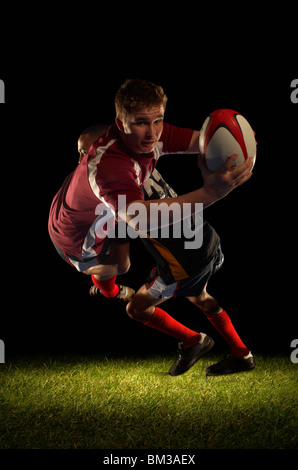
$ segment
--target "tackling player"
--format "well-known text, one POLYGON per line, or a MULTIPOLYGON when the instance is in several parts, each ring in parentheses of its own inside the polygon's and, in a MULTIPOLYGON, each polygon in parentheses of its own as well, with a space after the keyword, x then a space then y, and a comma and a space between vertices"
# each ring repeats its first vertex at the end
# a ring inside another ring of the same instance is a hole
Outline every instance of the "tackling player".
POLYGON ((84 130, 80 135, 77 143, 79 155, 79 158, 78 163, 80 163, 85 155, 87 154, 93 142, 103 135, 108 131, 109 126, 100 124, 96 125, 94 125, 84 130))

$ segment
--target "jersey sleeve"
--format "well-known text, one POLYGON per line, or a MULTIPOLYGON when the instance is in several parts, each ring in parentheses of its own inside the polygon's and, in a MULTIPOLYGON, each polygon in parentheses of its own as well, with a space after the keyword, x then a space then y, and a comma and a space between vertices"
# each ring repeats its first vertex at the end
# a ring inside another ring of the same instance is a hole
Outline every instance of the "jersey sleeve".
POLYGON ((173 153, 182 153, 186 152, 190 144, 191 139, 194 131, 190 129, 186 128, 182 128, 168 124, 169 123, 164 123, 162 135, 160 140, 163 142, 163 147, 162 154, 173 153))

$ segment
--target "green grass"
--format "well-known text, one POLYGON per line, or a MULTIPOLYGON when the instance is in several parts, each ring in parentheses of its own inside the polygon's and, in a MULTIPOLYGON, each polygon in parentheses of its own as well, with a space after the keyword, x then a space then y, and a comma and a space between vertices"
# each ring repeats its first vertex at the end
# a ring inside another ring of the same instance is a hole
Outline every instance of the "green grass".
POLYGON ((205 368, 221 357, 209 355, 198 362, 192 369, 182 376, 172 378, 167 373, 175 357, 122 358, 90 357, 56 357, 17 359, 0 365, 0 449, 49 449, 203 449, 288 449, 297 447, 297 364, 292 364, 289 357, 255 357, 256 369, 251 372, 220 377, 205 377, 205 368))

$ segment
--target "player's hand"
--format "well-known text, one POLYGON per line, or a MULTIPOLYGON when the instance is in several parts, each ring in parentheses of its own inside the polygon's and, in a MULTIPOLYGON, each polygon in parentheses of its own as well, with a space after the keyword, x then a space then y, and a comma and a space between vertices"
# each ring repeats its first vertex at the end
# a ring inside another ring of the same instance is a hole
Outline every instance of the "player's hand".
POLYGON ((249 157, 243 164, 236 166, 235 162, 239 154, 235 153, 230 156, 220 169, 215 172, 209 171, 203 161, 201 156, 199 154, 198 163, 204 182, 204 189, 213 197, 215 201, 224 197, 230 192, 250 179, 252 175, 253 159, 249 157))

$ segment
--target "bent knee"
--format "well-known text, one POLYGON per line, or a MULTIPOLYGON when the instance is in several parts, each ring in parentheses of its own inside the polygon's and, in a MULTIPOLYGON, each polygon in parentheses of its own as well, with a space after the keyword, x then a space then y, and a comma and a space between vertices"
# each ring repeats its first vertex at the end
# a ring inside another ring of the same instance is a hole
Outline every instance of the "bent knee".
POLYGON ((126 311, 128 315, 131 319, 135 319, 136 320, 138 316, 138 311, 133 305, 131 301, 127 304, 126 309, 126 311))
POLYGON ((131 265, 130 260, 130 258, 128 258, 122 261, 122 262, 118 264, 118 273, 119 275, 127 273, 129 270, 131 265))
POLYGON ((144 311, 136 305, 131 301, 127 304, 126 309, 126 311, 129 317, 134 320, 139 321, 141 321, 142 315, 144 311))
POLYGON ((217 316, 221 313, 222 309, 222 308, 216 300, 212 297, 207 294, 207 295, 202 296, 194 298, 190 298, 191 301, 201 310, 204 315, 211 318, 217 316))
POLYGON ((214 318, 218 316, 222 311, 223 310, 221 306, 217 303, 215 304, 210 305, 204 310, 202 310, 206 317, 210 318, 214 318))
POLYGON ((137 298, 137 293, 127 305, 126 308, 127 315, 132 319, 143 323, 149 321, 151 318, 154 312, 155 308, 150 306, 149 308, 147 304, 147 303, 142 300, 137 298))

